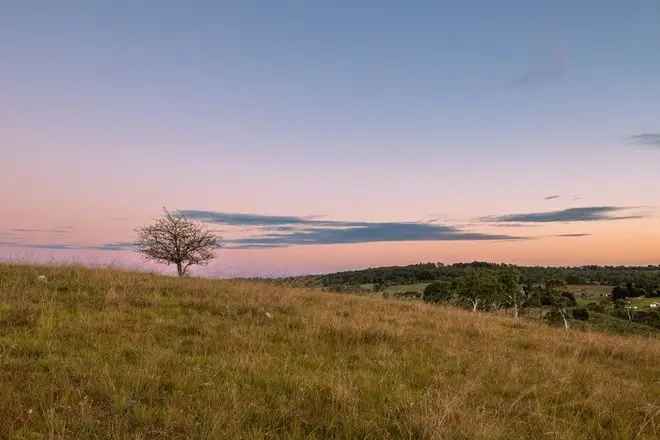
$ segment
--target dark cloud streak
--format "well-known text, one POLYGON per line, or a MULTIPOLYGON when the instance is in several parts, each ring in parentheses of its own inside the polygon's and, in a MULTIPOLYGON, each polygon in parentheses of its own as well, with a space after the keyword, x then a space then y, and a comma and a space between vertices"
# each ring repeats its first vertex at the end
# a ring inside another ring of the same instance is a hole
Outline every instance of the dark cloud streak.
POLYGON ((190 210, 178 211, 189 218, 208 223, 227 225, 246 228, 253 227, 263 227, 267 233, 241 238, 223 240, 227 247, 246 249, 307 245, 336 244, 350 244, 380 242, 445 241, 517 240, 526 238, 500 234, 490 234, 465 231, 456 227, 420 222, 379 222, 322 220, 293 216, 272 216, 253 214, 245 214, 190 210))
POLYGON ((545 212, 528 213, 483 217, 480 220, 487 223, 508 223, 512 222, 529 223, 573 222, 600 221, 606 221, 632 219, 642 218, 643 216, 638 214, 622 215, 617 216, 616 213, 630 209, 625 207, 601 206, 589 207, 571 208, 562 210, 545 212))
POLYGON ((115 242, 113 243, 107 243, 100 245, 83 247, 83 249, 97 250, 112 251, 130 251, 135 250, 135 244, 131 242, 115 242))
POLYGON ((211 211, 193 210, 179 210, 178 212, 190 219, 210 223, 220 224, 232 226, 273 226, 296 225, 319 225, 317 226, 342 224, 348 226, 365 223, 344 222, 326 221, 294 216, 274 216, 254 214, 232 213, 227 213, 211 211))
POLYGON ((258 236, 225 241, 232 247, 257 246, 261 247, 278 246, 334 244, 355 244, 360 243, 383 242, 440 241, 470 241, 493 240, 509 240, 521 238, 507 235, 501 235, 465 232, 453 227, 414 223, 371 223, 367 226, 363 226, 344 228, 311 228, 300 231, 284 234, 266 234, 258 236))
POLYGON ((660 133, 643 133, 635 135, 629 137, 630 141, 636 144, 640 145, 656 147, 660 147, 660 133))

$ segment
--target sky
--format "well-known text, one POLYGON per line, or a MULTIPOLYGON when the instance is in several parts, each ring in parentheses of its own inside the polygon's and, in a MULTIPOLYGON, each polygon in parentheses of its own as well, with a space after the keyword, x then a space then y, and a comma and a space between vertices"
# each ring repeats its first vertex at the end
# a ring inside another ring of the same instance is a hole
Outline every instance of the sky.
POLYGON ((166 207, 205 224, 222 236, 223 247, 212 264, 194 273, 212 276, 269 276, 325 272, 382 265, 483 260, 535 265, 660 264, 660 3, 656 0, 552 1, 273 2, 77 1, 3 1, 0 25, 0 259, 114 265, 159 270, 141 260, 132 250, 135 228, 153 221, 166 207))

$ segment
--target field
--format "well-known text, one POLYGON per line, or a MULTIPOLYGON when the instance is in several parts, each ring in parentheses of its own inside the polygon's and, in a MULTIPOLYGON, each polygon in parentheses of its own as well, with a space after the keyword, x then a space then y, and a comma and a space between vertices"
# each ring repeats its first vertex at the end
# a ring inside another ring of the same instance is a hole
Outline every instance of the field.
POLYGON ((587 302, 596 301, 606 298, 611 294, 613 288, 612 286, 596 285, 566 285, 566 290, 571 292, 575 295, 578 300, 582 300, 587 302))
POLYGON ((174 278, 102 269, 6 265, 0 265, 0 438, 23 439, 225 439, 298 438, 387 439, 654 439, 660 437, 660 339, 647 337, 622 337, 593 332, 565 331, 528 321, 513 322, 511 318, 372 296, 344 295, 256 282, 174 278))
POLYGON ((409 292, 417 292, 421 294, 424 290, 430 283, 428 282, 421 283, 412 284, 389 286, 382 291, 386 294, 394 295, 409 292))
MULTIPOLYGON (((567 290, 575 294, 578 304, 583 305, 593 302, 597 302, 608 296, 612 290, 612 286, 592 285, 567 285, 567 290)), ((626 301, 632 306, 637 308, 634 310, 651 310, 651 304, 660 304, 660 298, 651 298, 639 297, 637 298, 630 298, 626 301)))
POLYGON ((630 298, 629 301, 631 305, 640 309, 649 309, 654 304, 658 305, 659 303, 660 305, 660 298, 647 298, 642 297, 638 298, 630 298))

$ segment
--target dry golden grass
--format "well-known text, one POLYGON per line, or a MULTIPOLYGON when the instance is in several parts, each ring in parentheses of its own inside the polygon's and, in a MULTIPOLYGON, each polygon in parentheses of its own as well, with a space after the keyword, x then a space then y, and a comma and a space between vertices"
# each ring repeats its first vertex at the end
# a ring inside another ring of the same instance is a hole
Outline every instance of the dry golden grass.
POLYGON ((423 304, 293 289, 261 283, 196 279, 180 279, 102 269, 0 265, 0 438, 143 439, 172 438, 245 439, 278 438, 539 439, 647 439, 660 437, 660 343, 659 339, 564 331, 529 322, 515 323, 509 318, 423 304))

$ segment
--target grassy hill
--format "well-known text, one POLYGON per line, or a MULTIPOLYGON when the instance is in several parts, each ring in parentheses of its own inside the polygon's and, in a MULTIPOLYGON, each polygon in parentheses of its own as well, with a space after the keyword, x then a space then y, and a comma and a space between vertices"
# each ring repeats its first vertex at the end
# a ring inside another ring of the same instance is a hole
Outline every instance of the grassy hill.
POLYGON ((364 296, 342 295, 254 282, 172 278, 147 274, 77 268, 0 265, 0 438, 151 439, 174 438, 302 438, 595 439, 659 438, 660 432, 660 339, 625 337, 575 331, 567 332, 530 322, 436 306, 364 296))

